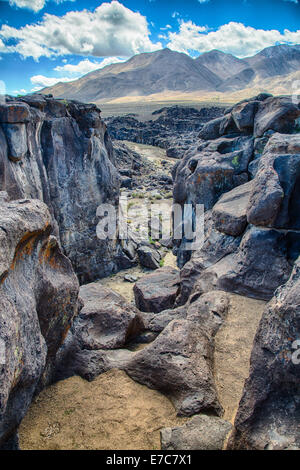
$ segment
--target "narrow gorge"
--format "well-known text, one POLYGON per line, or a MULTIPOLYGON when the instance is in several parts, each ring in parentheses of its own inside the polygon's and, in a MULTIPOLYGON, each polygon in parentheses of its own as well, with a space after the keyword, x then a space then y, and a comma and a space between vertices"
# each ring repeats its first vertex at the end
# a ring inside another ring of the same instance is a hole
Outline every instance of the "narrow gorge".
POLYGON ((263 93, 232 106, 204 106, 200 109, 172 106, 155 111, 150 121, 140 121, 137 116, 114 116, 102 119, 98 106, 36 93, 17 98, 7 96, 0 108, 0 448, 6 450, 118 449, 173 450, 229 450, 300 449, 299 355, 300 315, 300 105, 291 97, 263 93), (115 236, 101 239, 97 230, 105 214, 98 207, 112 207, 117 215, 115 236), (201 244, 195 248, 183 229, 188 225, 202 233, 201 244), (121 237, 120 214, 125 215, 127 237, 121 237), (179 209, 180 220, 170 217, 173 204, 179 209), (202 224, 198 225, 197 207, 203 207, 202 224), (165 237, 163 227, 171 224, 173 230, 165 237), (151 209, 154 223, 150 226, 148 216, 151 209))

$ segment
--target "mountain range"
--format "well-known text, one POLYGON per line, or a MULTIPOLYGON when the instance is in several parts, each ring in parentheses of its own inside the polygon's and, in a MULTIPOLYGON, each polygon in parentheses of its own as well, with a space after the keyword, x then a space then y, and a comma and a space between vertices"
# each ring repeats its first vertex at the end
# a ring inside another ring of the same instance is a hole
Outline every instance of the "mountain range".
POLYGON ((196 58, 192 58, 186 54, 165 49, 149 53, 144 53, 134 56, 126 62, 114 64, 92 72, 79 79, 66 83, 59 83, 54 86, 46 88, 41 93, 50 94, 57 98, 75 99, 85 102, 103 103, 126 98, 137 99, 162 96, 163 95, 176 96, 201 94, 205 96, 214 93, 227 94, 244 90, 250 90, 286 93, 291 93, 291 80, 300 78, 300 45, 291 46, 287 45, 277 45, 265 49, 251 57, 240 59, 230 54, 215 50, 202 54, 196 58))

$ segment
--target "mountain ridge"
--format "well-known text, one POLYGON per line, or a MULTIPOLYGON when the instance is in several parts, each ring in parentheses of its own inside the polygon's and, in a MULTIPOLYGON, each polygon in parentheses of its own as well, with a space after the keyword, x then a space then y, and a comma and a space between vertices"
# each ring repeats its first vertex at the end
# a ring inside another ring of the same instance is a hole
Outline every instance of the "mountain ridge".
POLYGON ((45 94, 51 94, 57 98, 75 99, 86 102, 105 102, 126 97, 144 97, 165 93, 189 93, 198 92, 207 93, 218 92, 222 93, 235 92, 248 88, 262 80, 264 88, 272 87, 272 80, 282 76, 286 77, 291 74, 300 71, 300 46, 279 45, 266 48, 254 56, 241 59, 230 54, 215 50, 204 53, 196 58, 192 58, 186 54, 171 50, 167 48, 158 51, 136 55, 125 62, 110 65, 92 72, 72 82, 60 82, 53 86, 41 90, 45 94))

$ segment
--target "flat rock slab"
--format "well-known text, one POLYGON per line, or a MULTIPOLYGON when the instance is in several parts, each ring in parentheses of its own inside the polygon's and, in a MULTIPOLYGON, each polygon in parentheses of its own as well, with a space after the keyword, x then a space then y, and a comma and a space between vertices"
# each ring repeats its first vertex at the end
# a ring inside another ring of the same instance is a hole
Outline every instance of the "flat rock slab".
POLYGON ((164 267, 144 277, 137 282, 134 287, 135 300, 138 309, 144 312, 149 312, 158 313, 164 310, 173 308, 179 288, 180 278, 180 274, 179 270, 169 267, 164 267))
POLYGON ((225 440, 232 428, 232 425, 228 422, 218 417, 203 415, 197 415, 185 424, 183 426, 171 428, 166 428, 161 431, 161 442, 162 450, 223 450, 225 440))

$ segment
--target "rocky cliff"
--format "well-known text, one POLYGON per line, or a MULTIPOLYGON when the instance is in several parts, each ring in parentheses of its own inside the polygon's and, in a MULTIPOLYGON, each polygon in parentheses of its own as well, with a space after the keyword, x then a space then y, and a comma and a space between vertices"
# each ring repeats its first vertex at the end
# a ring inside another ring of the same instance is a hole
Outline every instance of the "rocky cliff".
POLYGON ((46 202, 52 215, 55 233, 59 238, 65 253, 70 259, 81 282, 86 282, 115 272, 121 267, 126 267, 130 264, 117 242, 100 241, 96 235, 96 227, 99 220, 96 216, 97 207, 104 202, 118 207, 119 187, 119 174, 115 167, 112 146, 105 125, 100 117, 100 112, 95 105, 85 105, 72 101, 58 100, 38 95, 33 95, 18 99, 8 99, 6 104, 0 106, 0 188, 8 192, 10 199, 29 198, 36 198, 46 202))
POLYGON ((40 201, 25 199, 9 202, 7 194, 1 192, 0 210, 0 380, 0 447, 17 447, 16 431, 28 408, 35 393, 51 380, 52 368, 57 351, 63 342, 72 323, 73 317, 78 313, 78 298, 79 284, 70 262, 63 254, 55 237, 51 235, 52 227, 52 219, 46 205, 40 201))

